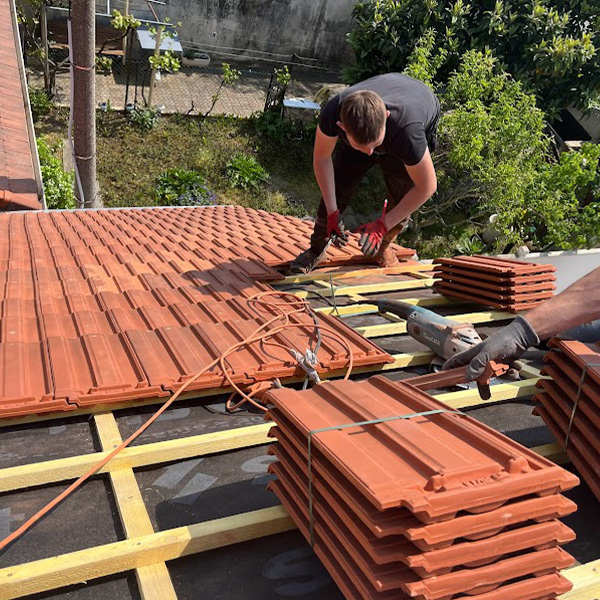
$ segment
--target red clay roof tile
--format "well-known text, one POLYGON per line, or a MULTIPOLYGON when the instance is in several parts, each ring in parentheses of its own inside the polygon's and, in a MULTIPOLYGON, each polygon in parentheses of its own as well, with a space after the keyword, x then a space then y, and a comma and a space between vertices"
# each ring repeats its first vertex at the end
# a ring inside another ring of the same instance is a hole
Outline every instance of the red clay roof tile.
POLYGON ((440 279, 434 284, 434 291, 449 297, 457 298, 513 312, 531 309, 552 296, 555 289, 553 272, 555 268, 550 265, 540 265, 484 256, 469 256, 471 257, 442 258, 436 259, 434 275, 440 279))
POLYGON ((533 411, 541 416, 559 443, 564 448, 581 475, 595 495, 600 499, 600 434, 600 346, 584 344, 580 342, 555 339, 550 344, 555 350, 548 353, 545 358, 546 364, 542 370, 543 374, 551 376, 553 380, 539 380, 538 385, 542 392, 533 397, 540 404, 533 411))
POLYGON ((556 267, 552 265, 545 265, 525 262, 516 260, 487 256, 461 256, 452 258, 437 258, 434 262, 445 266, 454 267, 465 267, 474 271, 480 271, 506 277, 544 273, 552 273, 556 271, 556 267))
MULTIPOLYGON (((399 536, 380 539, 370 533, 369 529, 360 522, 339 496, 323 480, 321 488, 330 488, 324 496, 318 489, 313 492, 313 510, 332 527, 336 537, 346 548, 351 549, 363 564, 388 565, 398 568, 408 567, 420 577, 440 576, 457 567, 477 566, 477 563, 491 562, 509 554, 540 547, 555 547, 575 540, 575 535, 573 531, 556 519, 534 524, 529 523, 486 538, 471 541, 465 540, 458 541, 450 546, 423 552, 405 538, 399 536)), ((269 465, 269 471, 275 475, 299 507, 309 507, 308 478, 303 470, 293 465, 277 443, 270 451, 280 460, 269 465)))
MULTIPOLYGON (((515 589, 502 584, 522 578, 554 573, 573 564, 573 558, 559 547, 525 553, 500 560, 489 565, 468 569, 461 569, 444 575, 421 579, 410 568, 377 567, 367 561, 359 560, 355 552, 336 537, 329 522, 315 514, 314 523, 314 550, 327 565, 333 575, 341 568, 359 591, 359 598, 379 598, 387 600, 409 597, 421 600, 439 600, 450 597, 458 598, 471 597, 475 593, 488 600, 515 600, 515 589)), ((269 482, 269 488, 275 492, 299 527, 306 539, 310 539, 307 510, 294 501, 280 481, 269 482)), ((546 587, 546 581, 541 582, 535 577, 526 580, 534 591, 533 597, 548 597, 550 591, 546 587)), ((567 591, 570 587, 563 584, 562 590, 567 591)))
MULTIPOLYGON (((425 551, 448 547, 458 538, 475 540, 496 535, 508 527, 522 524, 531 519, 541 522, 566 516, 574 512, 577 507, 572 501, 558 494, 539 497, 529 497, 508 502, 495 510, 472 514, 461 511, 454 519, 425 524, 404 508, 379 511, 360 494, 322 454, 315 450, 313 461, 314 487, 334 505, 336 498, 341 499, 352 513, 378 538, 404 536, 420 550, 425 551), (334 489, 331 482, 336 484, 334 489)), ((271 428, 269 435, 279 442, 272 447, 272 451, 281 460, 282 450, 288 460, 293 460, 295 467, 307 471, 307 453, 306 442, 280 413, 276 418, 283 426, 271 428)))
POLYGON ((13 210, 26 208, 40 209, 41 205, 38 197, 32 150, 30 144, 28 132, 28 122, 25 109, 24 96, 27 92, 22 86, 17 57, 20 49, 16 43, 13 30, 13 18, 10 0, 0 0, 0 78, 2 82, 2 92, 0 96, 0 208, 13 210))
MULTIPOLYGON (((6 353, 7 344, 17 344, 15 358, 23 372, 11 386, 10 409, 4 410, 0 404, 0 416, 14 416, 32 410, 55 410, 50 398, 67 398, 69 407, 81 404, 160 396, 181 386, 183 382, 233 344, 240 342, 274 314, 249 301, 250 297, 272 289, 247 275, 253 273, 262 280, 281 276, 255 259, 253 253, 232 255, 196 234, 186 241, 186 249, 175 244, 125 244, 142 226, 160 242, 164 229, 162 217, 173 223, 189 221, 191 231, 195 222, 216 221, 230 213, 221 207, 208 208, 81 211, 0 215, 0 298, 1 304, 0 351, 6 353), (116 236, 105 235, 110 226, 119 231, 116 236), (24 404, 14 410, 15 402, 24 404)), ((240 383, 302 373, 289 352, 279 346, 255 344, 228 357, 233 379, 240 383)), ((333 317, 319 316, 319 322, 347 340, 353 351, 355 365, 388 363, 392 357, 333 317)), ((315 329, 311 316, 291 316, 293 326, 272 340, 303 353, 315 329)), ((348 366, 347 347, 324 334, 319 355, 318 373, 348 366)), ((193 390, 225 385, 224 374, 217 368, 194 383, 193 390)), ((237 219, 250 219, 254 227, 267 213, 246 211, 234 213, 237 219)))
POLYGON ((306 436, 311 431, 330 427, 334 429, 313 435, 313 447, 326 456, 367 499, 380 510, 395 507, 407 507, 422 521, 427 522, 444 517, 451 518, 460 510, 490 510, 511 499, 532 493, 561 491, 577 484, 577 478, 558 466, 465 415, 444 413, 340 430, 334 428, 338 425, 433 410, 446 410, 445 405, 403 382, 393 382, 379 375, 362 382, 344 381, 327 382, 303 392, 286 389, 270 391, 264 396, 306 436))
POLYGON ((301 392, 285 389, 267 392, 264 398, 276 406, 267 415, 277 424, 269 433, 279 441, 269 451, 279 460, 268 468, 277 478, 269 484, 347 597, 366 599, 416 598, 434 600, 477 596, 483 600, 547 599, 569 590, 571 585, 556 574, 573 563, 573 558, 557 547, 574 539, 573 531, 554 519, 573 510, 573 505, 555 492, 575 485, 578 478, 467 416, 457 414, 405 382, 392 382, 380 376, 362 382, 346 381, 329 382, 301 392), (405 420, 392 419, 399 415, 413 415, 405 420), (437 414, 418 415, 414 414, 442 410, 437 414))

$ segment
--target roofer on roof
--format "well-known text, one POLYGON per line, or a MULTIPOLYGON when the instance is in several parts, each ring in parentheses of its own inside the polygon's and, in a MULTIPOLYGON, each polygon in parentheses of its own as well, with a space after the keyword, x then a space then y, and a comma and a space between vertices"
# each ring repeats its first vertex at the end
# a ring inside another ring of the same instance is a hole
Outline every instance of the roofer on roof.
POLYGON ((436 146, 440 104, 433 92, 422 82, 398 73, 390 73, 373 77, 348 88, 328 101, 322 109, 316 133, 313 157, 314 171, 322 196, 309 249, 299 255, 291 264, 291 272, 308 273, 323 261, 330 241, 339 246, 347 243, 347 235, 340 220, 340 214, 345 210, 367 171, 376 164, 380 165, 384 175, 390 206, 382 217, 360 228, 362 235, 360 241, 361 250, 381 266, 395 266, 399 261, 388 246, 407 226, 410 215, 428 200, 437 189, 437 179, 431 156, 436 146))

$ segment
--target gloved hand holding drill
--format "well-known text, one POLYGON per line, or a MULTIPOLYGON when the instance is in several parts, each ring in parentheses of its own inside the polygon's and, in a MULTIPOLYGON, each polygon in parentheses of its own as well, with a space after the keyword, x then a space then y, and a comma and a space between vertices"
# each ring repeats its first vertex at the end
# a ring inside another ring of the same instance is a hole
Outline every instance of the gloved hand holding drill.
POLYGON ((510 324, 492 335, 481 343, 453 357, 444 364, 444 369, 453 368, 468 364, 467 379, 473 380, 478 378, 490 360, 503 362, 507 359, 516 359, 523 355, 528 348, 539 344, 540 340, 546 340, 573 327, 600 319, 600 266, 555 296, 529 311, 523 316, 519 316, 510 324))

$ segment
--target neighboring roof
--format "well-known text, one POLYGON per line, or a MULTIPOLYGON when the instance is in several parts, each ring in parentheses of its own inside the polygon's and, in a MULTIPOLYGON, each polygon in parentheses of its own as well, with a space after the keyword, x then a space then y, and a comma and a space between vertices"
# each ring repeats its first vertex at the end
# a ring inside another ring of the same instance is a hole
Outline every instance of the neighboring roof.
MULTIPOLYGON (((299 220, 239 207, 208 207, 27 212, 0 215, 0 416, 4 417, 58 410, 71 410, 83 405, 166 396, 231 346, 244 340, 275 313, 258 312, 248 298, 271 287, 255 279, 272 280, 282 276, 261 261, 262 256, 270 257, 271 264, 284 264, 293 258, 295 247, 282 237, 285 230, 301 249, 309 244, 310 226, 299 220), (305 234, 297 234, 296 227, 303 227, 305 234)), ((227 359, 234 382, 242 384, 302 373, 287 348, 304 353, 316 327, 308 313, 291 317, 293 325, 273 339, 282 345, 244 347, 227 359)), ((339 320, 325 315, 318 317, 322 325, 342 336, 352 347, 354 366, 389 363, 390 356, 339 320)), ((348 349, 324 334, 318 355, 320 373, 347 367, 348 349)), ((228 384, 217 367, 195 381, 190 390, 215 388, 228 384)), ((343 251, 349 257, 360 252, 357 248, 343 251)))
POLYGON ((36 165, 39 169, 32 124, 29 113, 28 94, 24 77, 21 52, 18 42, 18 32, 13 10, 12 0, 0 0, 0 78, 2 89, 0 96, 0 210, 41 209, 41 178, 36 176, 36 165))

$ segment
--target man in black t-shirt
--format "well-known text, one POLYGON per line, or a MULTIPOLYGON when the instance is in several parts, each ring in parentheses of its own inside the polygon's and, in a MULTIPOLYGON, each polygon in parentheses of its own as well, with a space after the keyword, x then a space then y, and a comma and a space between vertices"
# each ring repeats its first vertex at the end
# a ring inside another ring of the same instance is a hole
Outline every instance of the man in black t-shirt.
POLYGON ((372 258, 381 266, 395 266, 399 262, 388 246, 406 227, 410 215, 432 196, 438 185, 430 153, 435 149, 440 104, 433 92, 422 82, 397 73, 390 73, 371 78, 350 87, 328 101, 321 112, 314 145, 313 164, 315 174, 322 196, 309 249, 298 256, 291 264, 291 272, 308 273, 324 260, 328 244, 345 245, 347 236, 339 219, 340 212, 344 211, 367 171, 375 164, 380 164, 384 175, 390 206, 388 211, 375 221, 360 228, 362 235, 359 243, 364 254, 372 258), (338 139, 342 141, 334 153, 338 139))

